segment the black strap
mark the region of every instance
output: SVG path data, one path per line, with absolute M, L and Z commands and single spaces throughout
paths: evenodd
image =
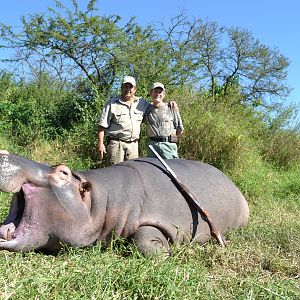
M 150 137 L 149 139 L 156 142 L 169 142 L 170 138 L 169 140 L 169 137 Z
M 106 137 L 107 143 L 108 144 L 109 144 L 111 140 L 117 141 L 121 141 L 127 143 L 132 143 L 140 141 L 138 140 L 140 139 L 136 139 L 132 141 L 129 141 L 125 140 L 115 137 L 108 136 Z

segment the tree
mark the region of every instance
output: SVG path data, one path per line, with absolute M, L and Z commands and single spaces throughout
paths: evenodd
M 38 65 L 38 70 L 45 72 L 46 68 L 63 80 L 71 82 L 84 82 L 85 80 L 102 94 L 109 93 L 111 89 L 119 89 L 119 78 L 126 74 L 135 76 L 139 82 L 139 93 L 146 95 L 151 82 L 162 81 L 171 88 L 186 85 L 196 90 L 200 88 L 209 91 L 213 100 L 225 98 L 234 90 L 240 93 L 242 103 L 258 107 L 276 108 L 290 91 L 286 84 L 287 68 L 290 62 L 276 49 L 271 49 L 255 39 L 249 31 L 237 28 L 227 28 L 218 26 L 216 22 L 205 22 L 200 19 L 190 18 L 182 13 L 171 19 L 170 23 L 156 28 L 152 26 L 143 27 L 136 23 L 134 17 L 124 25 L 121 22 L 121 17 L 116 15 L 106 16 L 97 15 L 97 0 L 90 0 L 85 11 L 78 10 L 77 0 L 73 0 L 73 9 L 66 8 L 59 1 L 55 1 L 57 9 L 49 8 L 48 15 L 40 14 L 22 18 L 23 28 L 18 34 L 8 25 L 1 25 L 2 47 L 10 47 L 18 50 L 18 55 L 15 60 L 28 63 L 32 70 Z
M 8 26 L 1 24 L 2 39 L 6 43 L 6 47 L 17 49 L 19 54 L 14 60 L 25 62 L 30 66 L 36 65 L 37 60 L 44 65 L 62 79 L 81 82 L 85 79 L 101 93 L 107 93 L 116 86 L 116 81 L 122 76 L 129 73 L 139 79 L 141 90 L 148 91 L 150 81 L 159 79 L 167 81 L 171 73 L 168 55 L 167 43 L 158 37 L 154 29 L 150 26 L 143 28 L 135 22 L 134 18 L 124 25 L 120 25 L 121 17 L 114 15 L 105 17 L 96 15 L 95 0 L 90 1 L 86 11 L 79 11 L 76 0 L 73 0 L 73 9 L 65 8 L 59 1 L 55 1 L 56 5 L 56 10 L 49 8 L 49 15 L 38 14 L 22 18 L 23 29 L 20 33 L 16 33 Z M 35 63 L 30 62 L 30 57 Z
M 242 96 L 240 101 L 249 103 L 254 106 L 261 106 L 271 108 L 276 108 L 281 101 L 289 95 L 290 89 L 286 84 L 287 68 L 290 62 L 276 49 L 272 49 L 262 44 L 259 40 L 255 39 L 249 31 L 238 28 L 227 28 L 220 26 L 215 22 L 205 22 L 200 19 L 190 19 L 182 13 L 170 22 L 172 23 L 165 30 L 170 46 L 172 53 L 177 53 L 177 64 L 184 63 L 190 77 L 196 84 L 193 86 L 210 91 L 212 98 L 223 98 L 229 95 L 232 90 L 238 91 Z
M 274 99 L 274 96 L 283 99 L 287 97 L 290 91 L 288 87 L 284 84 L 287 74 L 286 70 L 289 64 L 288 60 L 282 55 L 281 55 L 277 49 L 273 50 L 254 39 L 252 35 L 249 31 L 230 28 L 227 32 L 229 39 L 229 45 L 223 55 L 222 61 L 223 65 L 224 91 L 225 94 L 237 77 L 238 83 L 241 88 L 241 92 L 244 97 L 244 101 L 250 101 L 254 105 L 261 105 L 265 107 L 273 106 L 275 108 L 277 103 L 268 100 Z

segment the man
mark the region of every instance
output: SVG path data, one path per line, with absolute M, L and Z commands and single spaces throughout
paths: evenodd
M 184 129 L 180 115 L 178 111 L 177 106 L 173 107 L 170 103 L 166 103 L 163 101 L 165 97 L 165 88 L 163 84 L 159 82 L 153 83 L 150 93 L 153 102 L 146 112 L 145 121 L 147 124 L 147 132 L 149 139 L 149 144 L 153 146 L 156 151 L 160 154 L 162 158 L 169 159 L 178 158 L 178 151 L 177 147 L 178 137 L 182 134 Z M 148 147 L 148 157 L 155 157 L 155 156 Z
M 138 143 L 140 132 L 140 126 L 144 115 L 147 109 L 150 104 L 144 99 L 135 96 L 136 92 L 136 79 L 130 76 L 125 76 L 122 83 L 121 90 L 121 96 L 108 100 L 105 105 L 99 119 L 98 125 L 98 151 L 102 160 L 104 153 L 108 152 L 111 164 L 115 164 L 129 159 L 138 158 Z M 107 138 L 107 150 L 104 144 L 104 137 L 105 133 Z

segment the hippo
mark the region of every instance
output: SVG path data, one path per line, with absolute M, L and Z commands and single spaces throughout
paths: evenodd
M 135 244 L 138 250 L 145 255 L 170 252 L 171 246 L 194 242 L 204 244 L 212 237 L 209 226 L 192 204 L 184 198 L 158 159 L 154 158 L 140 158 L 124 162 L 105 168 L 82 171 L 72 171 L 64 164 L 52 166 L 34 161 L 24 157 L 6 152 L 0 152 L 0 191 L 13 193 L 9 213 L 0 227 L 0 249 L 24 252 L 38 250 L 58 253 L 62 246 L 83 247 L 99 242 L 106 243 L 114 237 L 120 237 Z M 237 187 L 226 175 L 216 168 L 208 164 L 191 160 L 175 159 L 166 161 L 184 185 L 190 189 L 223 235 L 229 231 L 246 225 L 249 217 L 249 210 L 247 202 Z

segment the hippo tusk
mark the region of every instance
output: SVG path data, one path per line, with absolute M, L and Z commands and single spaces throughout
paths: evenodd
M 7 238 L 6 236 L 7 241 L 13 240 L 12 239 L 13 234 L 10 229 L 11 228 L 8 228 L 7 233 Z

